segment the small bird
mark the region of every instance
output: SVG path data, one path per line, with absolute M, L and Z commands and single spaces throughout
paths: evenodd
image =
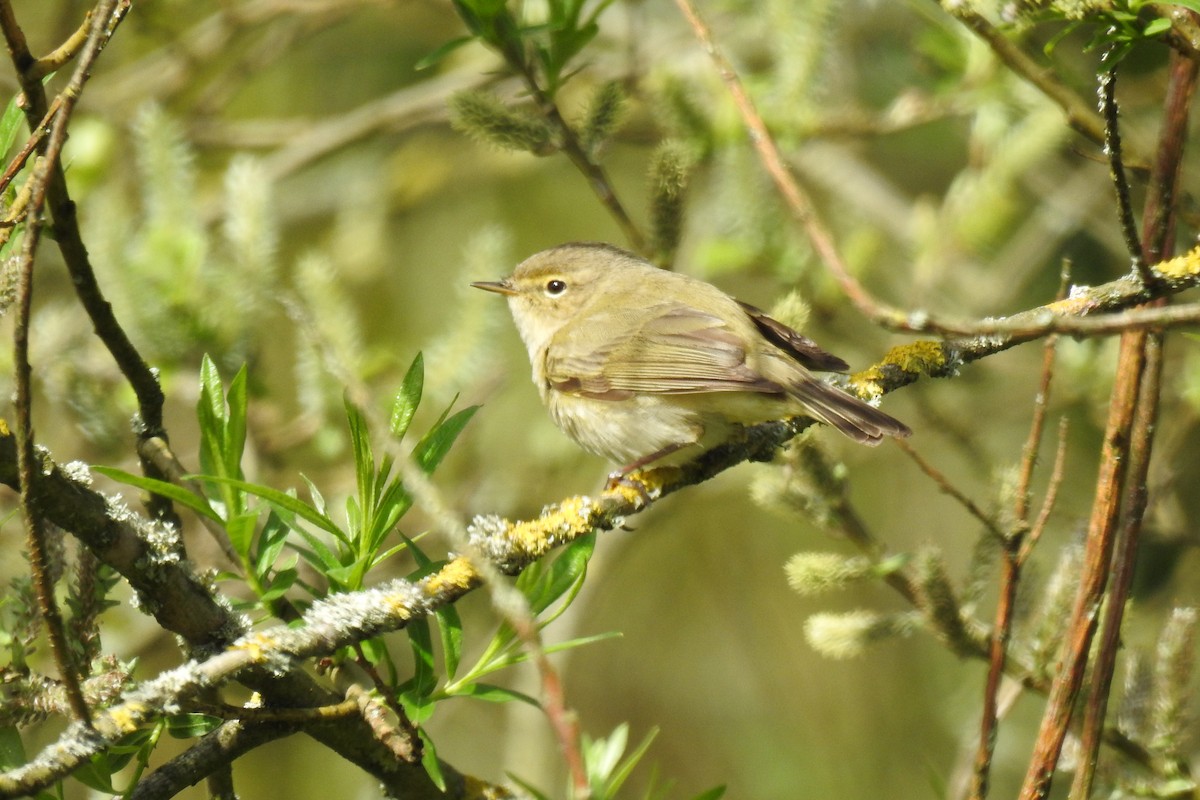
M 629 252 L 603 243 L 568 243 L 533 255 L 518 265 L 511 276 L 500 281 L 474 282 L 471 286 L 506 296 L 515 324 L 529 352 L 534 382 L 556 425 L 584 449 L 625 466 L 616 474 L 622 476 L 644 466 L 686 462 L 729 439 L 736 426 L 806 415 L 826 423 L 858 442 L 875 446 L 887 436 L 908 437 L 911 429 L 893 417 L 815 377 L 811 370 L 846 372 L 848 364 L 755 307 L 740 302 L 704 281 L 659 268 Z

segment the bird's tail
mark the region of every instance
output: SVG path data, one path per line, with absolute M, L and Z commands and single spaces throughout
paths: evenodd
M 887 436 L 902 438 L 911 435 L 911 429 L 897 419 L 845 392 L 807 374 L 803 379 L 792 382 L 787 388 L 788 393 L 804 406 L 807 414 L 834 427 L 857 442 L 873 446 L 877 445 Z

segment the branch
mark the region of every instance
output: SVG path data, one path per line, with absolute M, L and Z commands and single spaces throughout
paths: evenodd
M 121 503 L 90 488 L 90 479 L 78 464 L 62 469 L 42 455 L 34 472 L 33 488 L 37 506 L 48 521 L 74 535 L 100 559 L 124 576 L 141 600 L 140 607 L 153 615 L 162 628 L 182 636 L 197 659 L 223 650 L 245 633 L 244 621 L 171 548 L 172 537 L 160 522 L 145 520 Z M 304 732 L 384 783 L 397 796 L 425 797 L 440 796 L 421 767 L 401 763 L 384 743 L 379 742 L 360 715 L 306 726 Z M 295 708 L 333 705 L 344 699 L 300 669 L 280 671 L 253 668 L 240 676 L 241 683 L 263 695 L 266 704 Z M 16 440 L 0 420 L 0 483 L 17 488 Z M 451 784 L 461 784 L 464 778 L 448 764 L 441 767 Z M 0 776 L 0 797 L 26 794 L 15 788 L 6 796 L 4 786 L 15 787 Z M 39 773 L 26 773 L 26 779 L 34 781 Z M 160 707 L 147 714 L 162 714 Z

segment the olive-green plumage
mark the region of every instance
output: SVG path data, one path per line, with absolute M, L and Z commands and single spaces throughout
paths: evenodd
M 507 296 L 512 315 L 532 361 L 533 379 L 556 424 L 585 449 L 632 468 L 665 461 L 684 462 L 727 439 L 732 427 L 803 414 L 826 422 L 857 441 L 874 446 L 886 436 L 907 436 L 911 432 L 902 422 L 816 378 L 809 370 L 844 371 L 847 365 L 792 329 L 700 280 L 658 268 L 626 251 L 605 244 L 571 243 L 538 253 L 521 263 L 507 280 L 472 284 Z

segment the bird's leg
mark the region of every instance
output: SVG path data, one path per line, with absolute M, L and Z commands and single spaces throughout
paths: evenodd
M 638 459 L 616 471 L 609 474 L 605 487 L 605 491 L 610 491 L 621 486 L 633 489 L 641 496 L 644 502 L 648 502 L 652 499 L 649 495 L 643 483 L 630 477 L 632 473 L 639 471 L 647 466 L 692 444 L 687 442 L 672 444 Z

